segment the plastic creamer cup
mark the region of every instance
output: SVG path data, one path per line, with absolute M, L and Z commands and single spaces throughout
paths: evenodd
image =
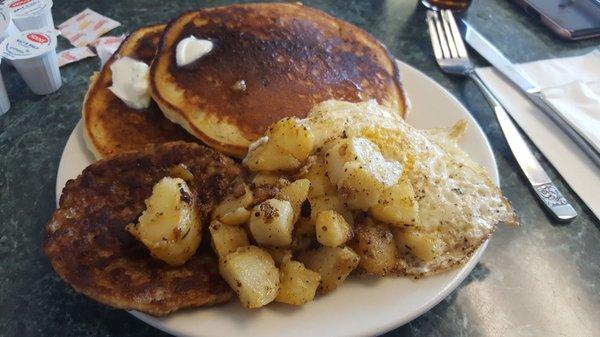
M 0 8 L 0 42 L 12 35 L 18 34 L 19 32 L 13 23 L 11 19 L 11 15 L 9 11 L 4 8 Z M 6 113 L 10 108 L 10 103 L 3 80 L 0 73 L 0 114 Z
M 4 6 L 11 12 L 13 21 L 17 28 L 22 31 L 27 30 L 50 28 L 54 28 L 54 24 L 51 11 L 51 8 L 53 4 L 51 0 L 12 0 L 5 2 Z
M 11 61 L 13 65 L 32 91 L 37 94 L 42 95 L 48 94 L 59 89 L 62 83 L 56 51 L 56 36 L 53 31 L 45 30 L 28 30 L 7 38 L 0 45 L 0 56 Z
M 0 8 L 0 42 L 9 36 L 19 33 L 19 31 L 16 27 L 12 21 L 11 14 L 6 8 Z
M 10 103 L 6 90 L 1 74 L 0 75 L 0 115 L 1 115 L 7 112 L 10 108 Z

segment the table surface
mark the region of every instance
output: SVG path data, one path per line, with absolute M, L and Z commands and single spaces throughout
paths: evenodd
M 364 28 L 382 41 L 396 57 L 419 69 L 443 85 L 467 107 L 483 127 L 493 147 L 499 167 L 502 189 L 513 204 L 523 224 L 519 229 L 499 228 L 482 260 L 458 289 L 428 313 L 385 335 L 392 336 L 600 336 L 600 222 L 563 181 L 554 169 L 536 152 L 546 169 L 581 215 L 569 224 L 555 224 L 539 206 L 511 154 L 490 109 L 471 81 L 445 76 L 435 65 L 424 21 L 425 11 L 414 0 L 364 1 L 308 1 L 304 4 L 316 7 Z M 2 64 L 2 72 L 12 103 L 12 109 L 0 119 L 0 335 L 15 336 L 164 336 L 161 332 L 139 321 L 124 311 L 108 308 L 76 293 L 54 273 L 42 250 L 46 223 L 55 208 L 55 178 L 62 150 L 71 131 L 80 118 L 80 109 L 90 76 L 99 66 L 98 58 L 92 58 L 62 68 L 63 87 L 52 95 L 40 96 L 33 95 L 13 69 Z M 568 42 L 557 39 L 540 24 L 523 13 L 513 0 L 476 0 L 466 15 L 469 21 L 485 35 L 515 63 L 562 56 L 579 55 L 598 47 L 599 41 Z M 169 1 L 147 0 L 113 1 L 77 1 L 55 0 L 53 10 L 55 23 L 59 23 L 88 7 L 121 22 L 123 26 L 110 33 L 120 34 L 144 25 L 166 21 L 184 11 L 202 7 L 222 5 L 229 1 Z M 58 50 L 69 48 L 69 44 L 61 37 Z M 476 57 L 477 64 L 484 65 L 484 61 Z

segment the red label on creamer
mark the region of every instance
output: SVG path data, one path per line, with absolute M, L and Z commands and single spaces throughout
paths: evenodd
M 30 0 L 20 0 L 15 2 L 14 2 L 9 5 L 10 8 L 16 8 L 26 4 L 32 1 Z
M 40 31 L 26 31 L 10 36 L 0 43 L 0 56 L 12 60 L 26 59 L 40 56 L 55 50 L 56 44 L 56 39 L 52 32 L 44 30 Z M 33 4 L 36 1 L 32 1 Z
M 41 44 L 44 44 L 48 42 L 49 41 L 47 37 L 45 35 L 37 33 L 30 33 L 25 37 L 31 41 Z

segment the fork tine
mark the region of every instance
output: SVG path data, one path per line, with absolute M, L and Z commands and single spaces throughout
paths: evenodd
M 449 46 L 451 57 L 454 58 L 458 57 L 458 53 L 455 46 L 455 42 L 446 17 L 443 12 L 449 12 L 449 10 L 442 10 L 440 15 L 441 17 L 442 26 L 443 26 L 447 41 Z
M 444 59 L 445 58 L 450 58 L 451 56 L 448 46 L 448 42 L 441 24 L 438 12 L 436 11 L 431 11 L 440 43 Z
M 442 18 L 445 18 L 449 25 L 452 36 L 455 43 L 457 52 L 459 57 L 468 57 L 467 51 L 463 41 L 462 35 L 461 35 L 456 23 L 453 13 L 449 10 L 444 10 L 442 13 Z
M 438 35 L 435 26 L 435 24 L 433 20 L 433 11 L 428 11 L 427 14 L 427 20 L 426 18 L 427 23 L 433 50 L 434 52 L 435 58 L 439 60 L 443 59 L 443 55 Z

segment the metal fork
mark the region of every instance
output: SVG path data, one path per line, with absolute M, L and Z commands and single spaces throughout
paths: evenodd
M 429 10 L 427 14 L 427 21 L 434 53 L 439 67 L 446 73 L 468 77 L 474 81 L 494 111 L 502 131 L 515 158 L 536 194 L 548 211 L 557 219 L 561 221 L 571 220 L 577 216 L 575 209 L 570 205 L 553 183 L 531 151 L 507 113 L 499 102 L 478 76 L 469 58 L 461 35 L 456 24 L 453 14 L 450 10 L 435 11 Z

